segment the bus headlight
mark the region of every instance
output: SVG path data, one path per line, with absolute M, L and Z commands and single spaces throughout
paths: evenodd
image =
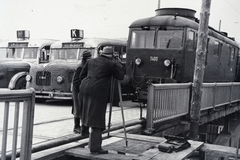
M 171 63 L 171 61 L 167 59 L 167 60 L 164 61 L 164 65 L 167 67 L 169 67 Z
M 141 59 L 140 58 L 136 58 L 135 61 L 135 62 L 136 65 L 140 65 L 141 63 Z
M 64 80 L 62 76 L 58 76 L 57 78 L 57 82 L 60 83 L 62 83 Z
M 25 79 L 26 79 L 27 82 L 30 82 L 32 78 L 30 75 L 27 75 Z

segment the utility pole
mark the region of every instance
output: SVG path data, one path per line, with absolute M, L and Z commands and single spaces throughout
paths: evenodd
M 190 126 L 190 138 L 198 140 L 198 135 L 200 116 L 201 105 L 202 93 L 202 86 L 203 82 L 205 65 L 206 53 L 207 42 L 208 28 L 209 18 L 210 12 L 211 0 L 202 0 L 202 4 L 201 9 L 199 26 L 198 31 L 198 38 L 196 54 L 195 65 L 193 83 L 192 92 L 192 96 L 190 112 L 191 123 Z

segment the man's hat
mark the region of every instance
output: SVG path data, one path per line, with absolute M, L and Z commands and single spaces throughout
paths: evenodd
M 92 56 L 90 52 L 92 51 L 86 50 L 82 53 L 82 56 L 83 58 L 87 58 Z
M 113 53 L 113 48 L 108 46 L 106 47 L 104 47 L 102 53 L 100 54 L 108 57 L 112 57 Z

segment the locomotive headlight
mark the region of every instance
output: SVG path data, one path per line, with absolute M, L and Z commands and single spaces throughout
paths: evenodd
M 136 65 L 140 65 L 141 63 L 141 59 L 140 58 L 136 58 L 135 61 L 135 62 Z
M 57 78 L 57 82 L 60 83 L 61 83 L 65 80 L 64 79 L 62 76 L 58 76 Z
M 25 79 L 26 79 L 27 82 L 30 82 L 32 78 L 30 75 L 27 75 Z
M 167 60 L 164 61 L 164 65 L 167 67 L 169 67 L 171 63 L 171 61 L 167 59 Z

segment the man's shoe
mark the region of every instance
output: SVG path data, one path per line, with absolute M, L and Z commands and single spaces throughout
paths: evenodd
M 74 127 L 73 132 L 75 134 L 81 134 L 81 127 Z
M 80 136 L 87 137 L 89 136 L 89 132 L 81 132 L 80 134 L 82 135 Z
M 90 152 L 93 154 L 108 154 L 108 150 L 105 150 L 101 148 L 100 150 L 94 150 L 90 149 Z

